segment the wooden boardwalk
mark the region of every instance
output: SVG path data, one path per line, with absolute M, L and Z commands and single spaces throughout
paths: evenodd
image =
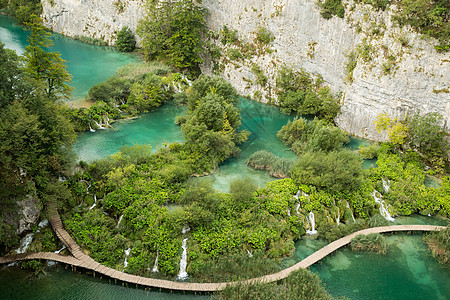
M 48 203 L 49 219 L 52 226 L 56 234 L 61 241 L 67 248 L 73 256 L 66 256 L 54 253 L 45 252 L 31 253 L 27 253 L 0 257 L 0 264 L 5 264 L 20 260 L 39 259 L 51 260 L 72 265 L 76 267 L 80 267 L 111 278 L 139 286 L 172 290 L 199 292 L 211 292 L 223 290 L 228 285 L 236 284 L 238 282 L 208 283 L 199 283 L 181 282 L 166 280 L 156 279 L 132 275 L 110 268 L 100 264 L 84 253 L 77 243 L 71 237 L 64 228 L 55 204 L 51 202 Z M 288 277 L 290 273 L 301 268 L 307 268 L 338 249 L 350 243 L 355 236 L 361 234 L 410 231 L 438 231 L 444 229 L 444 226 L 421 225 L 394 225 L 396 226 L 377 227 L 361 230 L 337 240 L 331 243 L 307 257 L 298 263 L 290 267 L 279 272 L 252 279 L 241 281 L 241 283 L 266 282 L 273 282 Z

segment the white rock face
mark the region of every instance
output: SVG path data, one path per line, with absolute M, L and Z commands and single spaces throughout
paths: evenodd
M 43 12 L 43 19 L 46 26 L 56 32 L 69 36 L 84 36 L 103 40 L 109 44 L 114 45 L 117 33 L 124 26 L 129 26 L 133 32 L 136 28 L 138 20 L 142 17 L 144 10 L 142 7 L 144 0 L 54 0 L 52 5 L 48 0 L 42 0 Z
M 19 215 L 19 221 L 17 231 L 18 236 L 25 231 L 30 230 L 32 225 L 37 223 L 40 215 L 40 208 L 38 199 L 32 197 L 28 194 L 22 201 L 17 202 L 20 208 Z
M 444 124 L 448 131 L 450 124 L 450 94 L 442 91 L 450 89 L 450 53 L 441 54 L 436 52 L 433 46 L 436 41 L 427 41 L 407 27 L 398 28 L 391 19 L 391 12 L 378 12 L 365 5 L 355 5 L 352 1 L 342 0 L 347 9 L 345 19 L 334 17 L 328 21 L 322 18 L 314 0 L 203 0 L 203 5 L 209 10 L 208 23 L 209 28 L 218 32 L 225 26 L 238 31 L 239 40 L 253 44 L 256 30 L 261 26 L 269 29 L 276 37 L 272 44 L 270 53 L 266 51 L 249 59 L 238 61 L 222 60 L 223 68 L 222 76 L 230 81 L 241 94 L 256 98 L 255 92 L 262 94 L 261 101 L 265 102 L 276 99 L 275 82 L 278 69 L 284 65 L 296 69 L 302 68 L 310 73 L 323 76 L 326 83 L 336 92 L 341 91 L 343 104 L 341 114 L 335 119 L 338 125 L 352 134 L 374 140 L 382 140 L 386 137 L 376 132 L 373 122 L 379 113 L 387 113 L 392 117 L 401 116 L 419 110 L 423 113 L 438 112 L 444 116 Z M 44 16 L 50 28 L 70 36 L 79 35 L 102 38 L 113 45 L 116 31 L 126 24 L 134 31 L 138 20 L 143 14 L 142 1 L 120 0 L 126 6 L 121 14 L 113 4 L 118 1 L 94 0 L 54 0 L 54 7 L 43 0 Z M 371 49 L 367 61 L 360 57 L 353 73 L 353 82 L 346 80 L 348 74 L 345 67 L 348 60 L 347 54 L 358 49 L 366 38 Z M 248 83 L 256 78 L 250 69 L 256 64 L 261 68 L 269 83 L 264 87 Z M 212 73 L 212 63 L 206 61 L 202 69 L 206 73 Z

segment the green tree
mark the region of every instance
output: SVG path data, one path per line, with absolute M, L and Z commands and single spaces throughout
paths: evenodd
M 59 95 L 66 97 L 70 95 L 71 89 L 68 85 L 71 79 L 71 77 L 66 69 L 65 62 L 58 52 L 50 52 L 46 51 L 54 44 L 50 38 L 51 34 L 42 24 L 42 21 L 38 16 L 32 15 L 29 22 L 25 23 L 30 33 L 27 40 L 29 45 L 26 46 L 24 55 L 25 59 L 25 71 L 30 77 L 35 79 L 42 85 L 42 89 L 50 96 L 55 97 Z
M 131 30 L 128 26 L 124 26 L 117 34 L 116 46 L 119 51 L 126 52 L 133 52 L 136 46 L 136 41 L 134 35 Z
M 336 152 L 331 152 L 327 154 L 320 152 L 313 153 L 309 152 L 302 155 L 294 166 L 291 171 L 291 177 L 297 185 L 307 184 L 326 189 L 333 193 L 356 191 L 363 183 L 362 172 L 362 160 L 357 154 L 347 150 Z
M 206 30 L 205 20 L 206 10 L 200 6 L 201 2 L 193 0 L 168 1 L 154 0 L 148 0 L 146 4 L 146 16 L 139 21 L 137 33 L 142 39 L 142 45 L 147 59 L 152 59 L 158 56 L 167 57 L 176 68 L 183 69 L 188 69 L 195 74 L 199 74 L 199 65 L 203 62 L 200 56 L 204 51 L 202 39 L 203 35 Z

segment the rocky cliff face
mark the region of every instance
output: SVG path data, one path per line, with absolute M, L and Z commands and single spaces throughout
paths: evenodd
M 144 0 L 56 0 L 50 1 L 46 0 L 42 0 L 44 25 L 56 32 L 72 37 L 77 36 L 84 36 L 103 40 L 109 44 L 114 45 L 117 32 L 124 26 L 128 26 L 134 30 L 144 11 L 142 7 Z
M 321 75 L 334 91 L 342 91 L 342 112 L 336 119 L 337 124 L 352 134 L 371 139 L 379 140 L 385 137 L 376 132 L 373 122 L 379 113 L 388 113 L 391 117 L 400 116 L 419 109 L 422 113 L 435 112 L 443 113 L 445 126 L 450 126 L 450 53 L 440 54 L 434 50 L 433 41 L 427 41 L 407 27 L 400 28 L 392 22 L 392 11 L 378 12 L 365 5 L 355 4 L 351 1 L 343 1 L 346 6 L 346 15 L 344 19 L 335 17 L 329 20 L 323 19 L 313 0 L 203 0 L 203 4 L 209 10 L 208 23 L 210 29 L 219 32 L 225 24 L 231 30 L 237 30 L 238 36 L 243 43 L 254 44 L 257 30 L 263 26 L 275 35 L 275 39 L 270 46 L 240 58 L 228 56 L 231 48 L 236 53 L 244 50 L 232 45 L 220 45 L 222 56 L 215 64 L 221 71 L 222 76 L 230 80 L 240 93 L 265 102 L 276 99 L 276 75 L 280 67 L 302 68 L 315 75 Z M 134 29 L 143 11 L 142 7 L 143 1 L 122 0 L 118 1 L 92 0 L 88 1 L 54 0 L 53 7 L 44 0 L 44 18 L 53 30 L 69 35 L 84 35 L 104 39 L 110 43 L 114 41 L 114 32 L 127 25 Z M 267 84 L 259 85 L 252 70 L 255 66 L 259 67 L 267 78 Z M 352 52 L 357 66 L 349 71 L 347 67 Z M 212 72 L 214 64 L 206 61 L 203 70 L 207 73 Z M 117 2 L 124 4 L 122 12 L 117 9 Z

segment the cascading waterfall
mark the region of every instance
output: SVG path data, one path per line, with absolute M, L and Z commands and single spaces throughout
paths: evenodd
M 310 226 L 310 230 L 308 230 L 307 229 L 306 234 L 310 235 L 314 235 L 318 233 L 317 232 L 315 229 L 315 219 L 313 211 L 309 212 L 308 218 Z
M 347 201 L 347 207 L 351 212 L 352 217 L 354 224 L 356 222 L 353 212 L 350 207 Z
M 89 124 L 89 131 L 91 132 L 95 132 L 97 131 L 92 128 L 90 122 Z
M 390 181 L 388 179 L 387 181 L 383 179 L 382 180 L 383 189 L 384 193 L 388 193 L 390 187 L 389 185 Z
M 336 214 L 335 214 L 337 226 L 338 225 L 340 224 L 340 211 L 338 208 L 337 215 L 336 217 Z
M 36 232 L 40 232 L 41 228 L 42 230 L 43 228 L 48 226 L 49 222 L 47 219 L 42 220 L 38 225 L 38 228 Z
M 249 258 L 253 257 L 253 255 L 247 248 L 247 251 Z
M 288 216 L 291 216 L 291 212 L 289 208 L 288 211 Z
M 158 270 L 158 263 L 159 251 L 157 251 L 157 253 L 154 265 L 151 271 L 154 273 L 160 272 Z
M 371 194 L 374 199 L 376 203 L 380 204 L 380 214 L 384 217 L 389 221 L 394 222 L 395 220 L 390 214 L 387 208 L 388 208 L 384 201 L 382 198 L 381 194 L 378 191 L 374 190 Z M 379 197 L 377 195 L 378 193 Z
M 121 222 L 124 215 L 122 214 L 119 218 L 118 222 L 116 226 L 116 228 L 118 228 Z
M 179 272 L 177 278 L 179 280 L 183 280 L 187 279 L 188 275 L 187 271 L 186 273 L 187 261 L 187 242 L 188 238 L 184 238 L 182 244 L 182 248 L 183 250 L 180 261 L 180 267 Z M 184 235 L 191 229 L 187 226 L 184 226 L 182 230 L 183 235 Z
M 105 129 L 107 128 L 102 125 L 104 124 L 99 124 L 95 119 L 94 122 L 98 127 L 100 129 Z
M 296 207 L 296 213 L 299 214 L 300 203 L 298 203 Z
M 129 255 L 131 251 L 131 248 L 127 248 L 129 249 L 124 250 L 126 256 L 125 257 L 123 270 L 122 273 L 127 266 L 128 264 L 128 261 L 127 260 Z
M 33 241 L 34 233 L 29 233 L 21 240 L 19 248 L 14 251 L 18 254 L 26 253 L 25 252 L 28 248 L 32 242 Z
M 66 246 L 64 245 L 63 244 L 62 248 L 54 252 L 54 253 L 58 254 L 65 249 L 66 249 Z
M 91 210 L 97 205 L 97 198 L 96 194 L 93 195 L 94 199 L 94 204 L 88 209 Z
M 294 198 L 298 200 L 300 195 L 300 190 L 298 190 L 296 194 L 295 193 Z

